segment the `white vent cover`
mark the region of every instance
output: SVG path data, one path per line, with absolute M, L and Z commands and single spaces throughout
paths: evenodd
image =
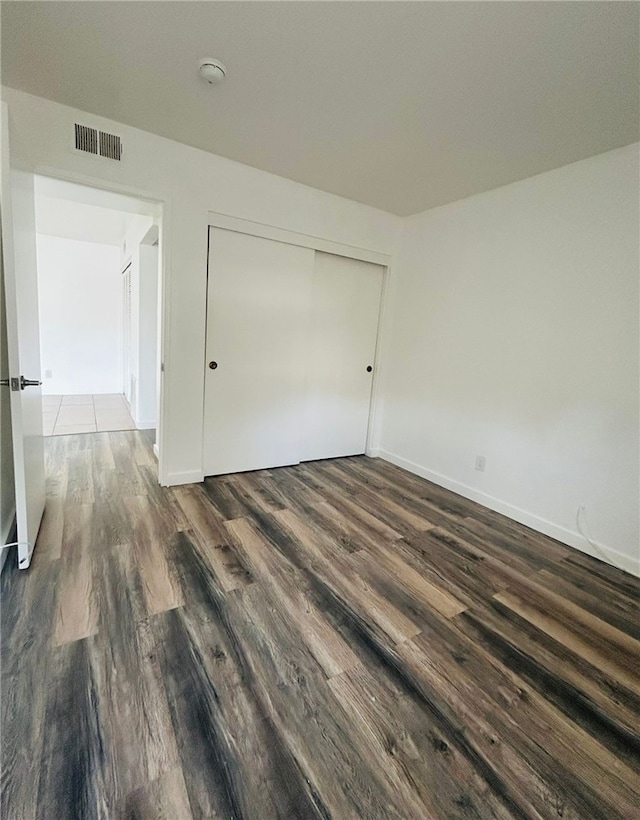
M 119 136 L 98 130 L 94 128 L 81 124 L 75 123 L 75 138 L 74 149 L 78 151 L 119 161 L 121 160 L 122 152 L 122 144 Z

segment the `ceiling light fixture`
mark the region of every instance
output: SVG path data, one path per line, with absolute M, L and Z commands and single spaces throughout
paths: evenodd
M 199 71 L 201 78 L 209 84 L 214 85 L 218 85 L 225 79 L 226 73 L 226 68 L 221 62 L 212 58 L 202 58 L 199 63 Z

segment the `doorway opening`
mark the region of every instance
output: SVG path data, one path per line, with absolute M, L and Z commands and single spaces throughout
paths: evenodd
M 43 431 L 46 436 L 157 428 L 159 407 L 159 333 L 161 205 L 151 202 L 48 177 L 35 176 L 35 202 L 40 344 L 42 369 Z

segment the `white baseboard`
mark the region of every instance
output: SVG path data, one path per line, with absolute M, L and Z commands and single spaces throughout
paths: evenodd
M 157 422 L 155 421 L 137 421 L 135 422 L 137 430 L 155 429 Z
M 568 529 L 466 485 L 385 450 L 380 449 L 370 452 L 371 457 L 379 457 L 408 471 L 486 507 L 593 557 L 605 561 L 604 556 L 594 549 L 580 533 Z M 635 558 L 605 545 L 596 544 L 604 553 L 612 556 L 607 562 L 632 574 L 640 577 L 640 558 Z
M 165 486 L 176 486 L 193 483 L 200 483 L 204 481 L 204 474 L 200 471 L 184 471 L 182 472 L 169 473 L 167 476 L 167 481 Z
M 16 522 L 15 509 L 13 509 L 0 534 L 1 541 L 0 550 L 0 572 L 2 571 L 10 548 L 9 547 L 5 548 L 4 546 L 9 540 Z
M 153 453 L 157 461 L 158 459 L 159 461 L 159 450 L 157 442 L 154 442 L 153 447 Z

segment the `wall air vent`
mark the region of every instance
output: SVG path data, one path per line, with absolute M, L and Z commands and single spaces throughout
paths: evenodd
M 75 149 L 81 151 L 96 155 L 98 154 L 98 132 L 96 129 L 76 123 L 75 126 Z
M 78 151 L 118 161 L 122 159 L 122 145 L 121 138 L 116 135 L 101 131 L 91 127 L 75 123 L 75 138 L 74 149 Z
M 100 131 L 99 136 L 99 150 L 101 156 L 119 161 L 121 160 L 122 148 L 121 140 L 119 136 Z

